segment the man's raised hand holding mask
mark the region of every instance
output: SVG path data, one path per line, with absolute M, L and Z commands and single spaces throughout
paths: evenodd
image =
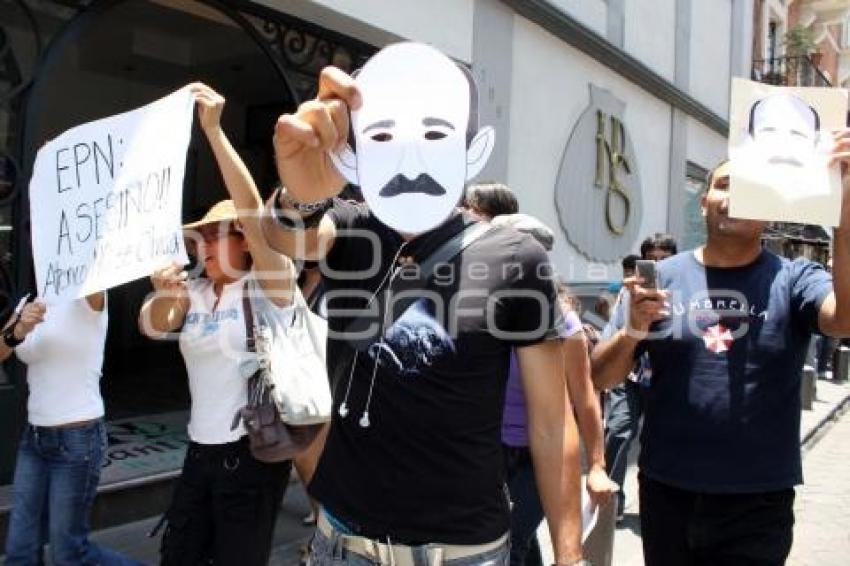
M 353 78 L 336 67 L 326 67 L 320 75 L 318 93 L 315 99 L 302 103 L 294 114 L 284 114 L 278 119 L 273 139 L 278 173 L 281 181 L 293 199 L 303 203 L 312 203 L 336 196 L 345 185 L 346 181 L 333 164 L 329 153 L 337 150 L 346 143 L 349 129 L 349 108 L 356 110 L 361 106 L 361 97 Z

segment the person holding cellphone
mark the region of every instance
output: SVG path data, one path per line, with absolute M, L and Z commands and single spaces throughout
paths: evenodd
M 742 564 L 772 566 L 784 564 L 792 544 L 794 487 L 802 482 L 800 439 L 800 381 L 806 352 L 812 332 L 835 336 L 850 336 L 850 286 L 836 285 L 821 265 L 801 257 L 791 261 L 763 249 L 761 239 L 766 222 L 729 217 L 729 161 L 711 171 L 701 203 L 707 227 L 706 245 L 674 256 L 658 264 L 658 289 L 647 289 L 635 278 L 626 281 L 630 298 L 623 318 L 612 322 L 605 340 L 593 351 L 593 378 L 600 388 L 622 383 L 642 353 L 647 352 L 654 375 L 646 391 L 639 478 L 642 541 L 646 566 L 679 566 L 685 564 Z M 834 280 L 847 281 L 850 269 L 850 128 L 833 133 L 832 162 L 841 166 L 843 194 L 840 222 L 834 233 Z

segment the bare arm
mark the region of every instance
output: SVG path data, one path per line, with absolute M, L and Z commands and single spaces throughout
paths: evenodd
M 302 103 L 294 114 L 285 114 L 278 119 L 273 140 L 277 170 L 282 183 L 291 197 L 301 203 L 314 203 L 337 196 L 345 185 L 345 180 L 336 169 L 328 153 L 346 144 L 349 126 L 348 108 L 357 109 L 361 102 L 354 79 L 338 68 L 326 67 L 319 77 L 319 89 L 316 99 Z M 271 213 L 269 206 L 263 221 L 263 230 L 269 245 L 274 249 L 290 257 L 318 260 L 323 258 L 333 245 L 336 234 L 334 225 L 326 215 L 314 229 L 288 229 L 280 225 Z M 270 205 L 285 209 L 289 206 L 282 200 Z
M 575 410 L 578 430 L 584 444 L 587 458 L 591 465 L 605 466 L 601 411 L 598 398 L 590 377 L 590 362 L 588 358 L 586 340 L 582 331 L 565 340 L 564 346 L 567 386 Z
M 89 295 L 85 298 L 88 304 L 93 311 L 99 312 L 103 311 L 106 305 L 106 292 L 100 292 Z
M 587 483 L 587 489 L 593 501 L 603 506 L 618 489 L 617 484 L 611 481 L 606 472 L 602 415 L 598 394 L 592 383 L 590 375 L 590 363 L 587 351 L 587 341 L 583 332 L 578 332 L 565 341 L 564 348 L 565 353 L 566 379 L 569 395 L 573 403 L 579 433 L 583 443 L 587 460 L 589 464 Z
M 316 228 L 297 230 L 284 228 L 275 217 L 273 210 L 273 203 L 270 202 L 263 214 L 261 220 L 261 224 L 263 235 L 268 246 L 280 253 L 292 258 L 318 261 L 324 258 L 333 245 L 336 237 L 336 228 L 329 216 L 325 215 Z M 286 207 L 278 202 L 277 207 Z
M 601 390 L 610 389 L 622 383 L 634 366 L 635 360 L 635 352 L 639 341 L 624 328 L 619 330 L 610 339 L 602 341 L 595 347 L 592 356 L 592 377 L 594 385 Z
M 195 83 L 191 87 L 198 104 L 199 121 L 215 157 L 225 185 L 236 207 L 239 221 L 253 261 L 253 267 L 259 284 L 270 301 L 279 306 L 285 306 L 292 303 L 295 281 L 294 265 L 289 257 L 282 255 L 268 246 L 263 235 L 260 219 L 264 210 L 263 202 L 251 174 L 222 129 L 220 121 L 225 102 L 224 98 L 206 85 Z
M 299 454 L 293 459 L 302 482 L 306 487 L 311 482 L 316 470 L 326 442 L 330 426 L 330 423 L 325 423 L 311 445 L 303 452 Z
M 139 316 L 139 328 L 141 333 L 149 338 L 160 339 L 167 338 L 169 333 L 174 332 L 182 326 L 190 305 L 186 282 L 187 274 L 178 263 L 156 271 L 151 276 L 154 292 L 148 296 L 141 309 Z
M 0 362 L 4 361 L 10 357 L 14 350 L 13 348 L 6 345 L 5 340 L 0 340 Z M 13 314 L 7 322 L 3 325 L 2 330 L 4 333 L 15 321 L 16 323 L 17 315 Z M 15 331 L 15 338 L 20 338 L 22 337 L 20 333 L 16 327 Z
M 549 341 L 516 349 L 528 407 L 528 427 L 530 446 L 538 489 L 554 546 L 556 563 L 568 563 L 582 558 L 581 536 L 582 530 L 580 506 L 580 463 L 576 425 L 571 411 L 567 389 L 564 385 L 564 364 L 563 347 L 561 341 Z
M 833 247 L 833 280 L 844 284 L 834 285 L 834 289 L 821 306 L 818 317 L 819 329 L 825 334 L 836 337 L 843 337 L 850 336 L 850 286 L 845 283 L 850 280 L 850 129 L 839 132 L 835 136 L 835 147 L 833 153 L 833 160 L 841 164 L 843 192 L 840 221 L 839 226 L 834 230 Z
M 629 291 L 627 302 L 627 313 L 624 326 L 608 339 L 600 341 L 594 349 L 591 359 L 592 365 L 592 379 L 595 386 L 601 390 L 609 389 L 623 382 L 634 366 L 636 347 L 648 334 L 652 323 L 669 316 L 669 306 L 666 300 L 668 295 L 667 291 L 639 287 L 640 279 L 632 277 L 624 280 L 624 285 Z
M 35 301 L 24 306 L 19 317 L 13 314 L 3 327 L 3 332 L 14 324 L 14 337 L 19 340 L 23 340 L 39 324 L 44 321 L 44 316 L 46 312 L 46 308 L 45 304 L 39 301 Z M 0 361 L 5 361 L 13 353 L 13 348 L 6 345 L 4 340 L 0 340 Z

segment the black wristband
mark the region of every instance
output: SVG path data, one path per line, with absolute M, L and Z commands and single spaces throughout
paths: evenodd
M 6 346 L 10 348 L 14 348 L 22 343 L 25 340 L 17 338 L 14 334 L 14 330 L 17 324 L 17 322 L 5 330 L 2 335 L 3 341 Z

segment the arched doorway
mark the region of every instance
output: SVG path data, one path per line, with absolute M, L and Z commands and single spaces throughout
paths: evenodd
M 223 125 L 263 191 L 269 192 L 276 178 L 271 145 L 272 127 L 279 113 L 292 109 L 300 99 L 312 94 L 319 68 L 332 63 L 350 70 L 375 50 L 371 47 L 278 12 L 243 3 L 214 0 L 18 0 L 0 5 L 1 10 L 14 7 L 16 14 L 0 14 L 0 36 L 10 38 L 10 53 L 17 55 L 22 71 L 14 92 L 15 105 L 8 106 L 6 123 L 0 112 L 0 142 L 5 134 L 16 166 L 8 201 L 14 202 L 9 222 L 14 231 L 11 265 L 18 293 L 33 286 L 27 197 L 28 173 L 38 146 L 73 125 L 138 107 L 197 79 L 212 85 L 228 99 Z M 185 412 L 188 402 L 184 368 L 175 344 L 151 342 L 139 335 L 136 323 L 138 309 L 151 286 L 143 279 L 109 291 L 110 325 L 102 386 L 107 406 L 107 418 L 131 424 L 122 429 L 146 434 L 169 427 L 149 428 L 149 416 Z M 184 219 L 195 218 L 226 194 L 205 141 L 197 132 L 190 147 L 184 191 Z M 20 367 L 5 383 L 0 375 L 0 405 L 19 407 L 2 415 L 3 445 L 14 449 L 17 430 L 24 421 L 20 409 L 26 387 Z M 0 485 L 10 479 L 12 449 L 0 455 Z M 133 461 L 134 475 L 144 475 L 144 467 Z M 31 49 L 26 43 L 36 37 L 39 49 Z M 6 69 L 0 60 L 0 88 Z M 115 442 L 128 440 L 116 433 Z M 0 174 L 0 181 L 12 177 Z

